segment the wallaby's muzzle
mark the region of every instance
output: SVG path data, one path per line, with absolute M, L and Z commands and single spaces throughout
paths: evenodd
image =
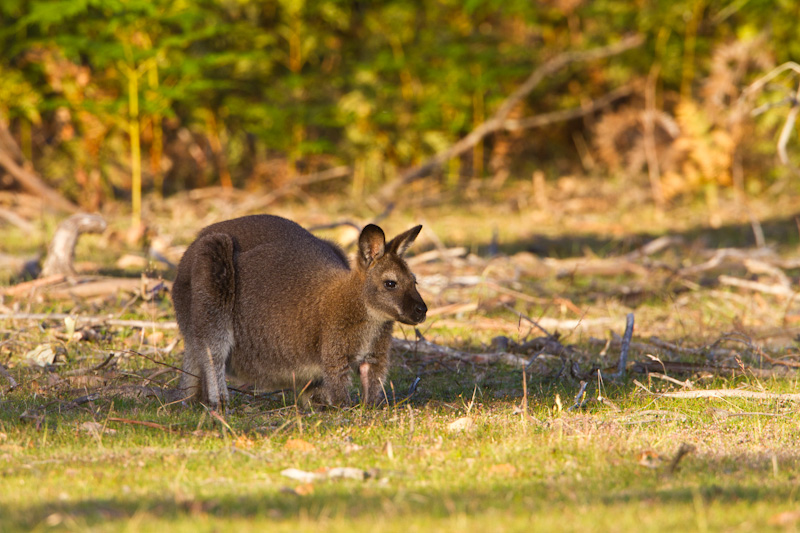
M 423 300 L 417 291 L 408 295 L 404 307 L 405 312 L 403 316 L 399 317 L 399 321 L 408 325 L 416 325 L 425 321 L 428 308 Z

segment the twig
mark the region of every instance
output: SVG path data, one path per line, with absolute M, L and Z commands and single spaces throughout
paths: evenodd
M 114 359 L 116 354 L 114 352 L 110 352 L 109 354 L 103 362 L 89 369 L 80 369 L 72 371 L 67 372 L 63 375 L 70 376 L 79 376 L 87 374 L 98 371 L 106 366 Z
M 634 326 L 634 313 L 628 313 L 626 317 L 626 328 L 621 342 L 620 355 L 619 357 L 617 370 L 614 374 L 603 375 L 604 378 L 615 379 L 621 379 L 625 377 L 628 358 Z
M 77 317 L 82 323 L 84 322 L 88 325 L 107 324 L 105 325 L 112 326 L 138 328 L 146 329 L 148 328 L 166 330 L 174 330 L 178 329 L 178 325 L 176 321 L 163 321 L 129 320 L 113 319 L 96 316 L 89 317 Z M 66 313 L 9 313 L 5 314 L 0 314 L 0 321 L 5 320 L 37 321 L 52 320 L 62 321 L 66 318 L 76 316 Z
M 519 119 L 512 119 L 506 120 L 503 124 L 503 128 L 510 131 L 514 131 L 522 129 L 541 127 L 558 122 L 571 120 L 589 115 L 612 104 L 612 103 L 633 93 L 633 88 L 628 85 L 618 88 L 590 102 L 586 106 L 540 114 L 535 116 Z
M 798 295 L 789 287 L 782 285 L 770 285 L 762 283 L 733 277 L 725 275 L 720 275 L 718 279 L 721 284 L 742 288 L 767 294 L 790 297 L 794 298 Z
M 0 364 L 0 373 L 9 383 L 10 387 L 7 392 L 9 392 L 13 390 L 18 387 L 18 384 L 11 374 L 7 370 L 4 365 Z
M 661 397 L 685 399 L 708 398 L 742 398 L 762 400 L 773 400 L 800 401 L 800 393 L 773 393 L 735 389 L 708 389 L 704 390 L 681 391 L 658 393 L 650 393 Z
M 581 381 L 579 390 L 575 397 L 574 402 L 572 406 L 567 409 L 570 411 L 582 408 L 585 402 L 584 398 L 585 396 L 585 392 L 588 382 L 586 381 Z
M 674 474 L 677 469 L 678 465 L 683 458 L 687 455 L 692 452 L 696 449 L 694 445 L 685 443 L 682 443 L 679 448 L 674 457 L 670 463 L 667 469 L 667 474 L 670 475 Z
M 36 279 L 14 285 L 3 290 L 4 295 L 15 296 L 26 294 L 32 291 L 32 290 L 63 282 L 67 277 L 63 274 L 57 274 L 55 275 Z
M 110 417 L 106 419 L 111 422 L 116 422 L 134 425 L 139 425 L 143 426 L 158 429 L 170 433 L 178 433 L 178 432 L 160 424 L 152 422 L 146 421 L 142 421 L 130 419 L 113 417 Z
M 671 377 L 663 374 L 652 372 L 648 374 L 651 377 L 676 384 L 681 386 L 685 388 L 692 388 L 693 386 L 691 382 L 687 380 L 688 381 L 681 381 Z
M 517 314 L 520 319 L 524 319 L 542 332 L 548 337 L 553 338 L 553 335 L 540 325 L 538 322 L 526 315 L 513 309 L 509 304 L 503 303 L 502 305 L 507 309 L 513 313 Z

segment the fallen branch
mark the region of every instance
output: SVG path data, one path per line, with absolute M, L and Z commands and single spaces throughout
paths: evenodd
M 633 88 L 630 86 L 624 86 L 616 89 L 599 98 L 592 101 L 587 105 L 575 108 L 545 113 L 530 117 L 519 119 L 512 119 L 506 120 L 503 124 L 503 128 L 510 131 L 540 127 L 559 122 L 571 120 L 589 115 L 608 106 L 616 101 L 633 93 Z
M 1 292 L 8 296 L 15 296 L 26 295 L 37 289 L 63 282 L 67 277 L 63 274 L 56 274 L 51 276 L 43 277 L 6 288 Z
M 14 157 L 4 150 L 0 148 L 0 167 L 4 168 L 15 180 L 23 189 L 39 198 L 46 204 L 59 210 L 73 213 L 78 211 L 78 207 L 51 188 L 36 174 L 24 168 L 16 161 Z M 13 142 L 13 138 L 8 134 L 4 119 L 0 118 L 0 130 L 6 143 Z M 15 151 L 18 156 L 22 154 L 14 142 Z
M 650 393 L 660 397 L 688 399 L 705 398 L 715 398 L 719 399 L 726 398 L 742 398 L 762 400 L 771 400 L 800 401 L 800 393 L 785 393 L 787 394 L 752 391 L 736 389 L 710 389 L 706 390 L 700 390 L 682 391 L 658 393 Z
M 486 136 L 505 127 L 506 120 L 511 111 L 535 88 L 549 76 L 572 63 L 594 60 L 619 54 L 644 44 L 644 38 L 640 35 L 632 35 L 615 44 L 584 51 L 564 52 L 536 68 L 529 76 L 499 107 L 492 116 L 451 147 L 439 152 L 420 165 L 405 172 L 397 179 L 386 184 L 378 193 L 378 197 L 387 200 L 395 197 L 400 188 L 428 175 L 445 162 L 471 149 Z
M 175 330 L 179 328 L 176 321 L 164 321 L 128 320 L 115 319 L 95 316 L 91 317 L 83 317 L 72 315 L 65 313 L 8 313 L 6 314 L 0 314 L 0 321 L 4 320 L 19 321 L 38 321 L 51 320 L 62 321 L 66 318 L 74 318 L 79 321 L 81 326 L 88 326 L 104 324 L 110 326 L 126 327 L 148 329 Z
M 11 374 L 7 370 L 4 365 L 0 364 L 0 374 L 9 382 L 10 388 L 7 390 L 9 391 L 13 390 L 18 387 L 18 384 Z
M 158 429 L 170 433 L 177 433 L 177 432 L 160 424 L 152 422 L 121 418 L 114 417 L 110 417 L 106 419 L 110 422 L 115 422 L 128 424 L 133 425 L 139 425 L 143 426 Z
M 42 278 L 60 274 L 71 276 L 76 274 L 73 265 L 75 247 L 79 236 L 83 233 L 101 233 L 107 228 L 107 223 L 100 215 L 84 214 L 77 214 L 70 217 L 59 225 L 49 246 L 47 255 L 41 273 Z
M 784 296 L 793 298 L 798 295 L 790 287 L 780 284 L 776 284 L 772 285 L 725 275 L 720 275 L 718 279 L 721 284 L 772 295 Z
M 696 449 L 694 445 L 685 443 L 681 443 L 681 444 L 674 457 L 670 463 L 667 469 L 667 474 L 671 475 L 675 473 L 680 462 L 685 456 L 692 452 Z

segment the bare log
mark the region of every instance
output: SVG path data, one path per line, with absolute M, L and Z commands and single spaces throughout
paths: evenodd
M 105 221 L 100 215 L 84 214 L 75 214 L 59 225 L 49 246 L 47 255 L 42 269 L 41 276 L 46 277 L 58 274 L 75 275 L 73 264 L 74 254 L 74 249 L 80 234 L 85 233 L 101 233 L 106 229 L 107 225 Z
M 405 172 L 397 179 L 386 184 L 378 193 L 378 197 L 385 200 L 393 198 L 398 189 L 421 178 L 425 177 L 445 162 L 471 149 L 486 136 L 506 127 L 506 120 L 512 109 L 545 79 L 570 64 L 613 56 L 642 45 L 645 39 L 640 35 L 632 35 L 615 44 L 584 51 L 564 52 L 536 68 L 522 84 L 504 101 L 492 116 L 451 147 L 439 152 L 420 165 Z

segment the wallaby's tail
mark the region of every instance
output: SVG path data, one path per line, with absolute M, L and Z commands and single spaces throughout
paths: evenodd
M 194 243 L 194 255 L 190 270 L 191 300 L 189 313 L 193 331 L 185 336 L 186 352 L 184 359 L 184 371 L 189 373 L 182 376 L 182 386 L 189 395 L 200 395 L 203 400 L 216 407 L 221 403 L 226 403 L 228 398 L 224 369 L 233 347 L 233 310 L 236 290 L 235 273 L 234 242 L 228 234 L 207 234 Z

